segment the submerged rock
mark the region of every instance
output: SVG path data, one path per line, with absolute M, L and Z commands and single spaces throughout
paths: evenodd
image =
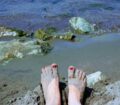
M 13 37 L 18 36 L 20 37 L 28 35 L 27 34 L 27 33 L 21 30 L 16 29 L 12 28 L 0 27 L 0 37 L 13 36 Z
M 85 33 L 89 33 L 94 31 L 94 26 L 89 23 L 89 22 L 84 19 L 80 17 L 72 17 L 69 21 L 69 22 L 71 26 L 71 27 L 75 33 L 80 34 Z
M 74 36 L 72 32 L 65 32 L 67 33 L 63 33 L 63 35 L 56 36 L 56 38 L 69 41 L 74 41 L 76 37 L 75 34 Z
M 38 40 L 43 40 L 44 41 L 49 40 L 53 38 L 53 36 L 47 34 L 44 30 L 40 29 L 36 31 L 35 34 L 35 38 L 40 39 Z
M 51 49 L 52 48 L 49 43 L 45 42 L 42 42 L 38 44 L 36 44 L 36 40 L 33 40 L 24 42 L 20 42 L 17 40 L 14 40 L 10 41 L 4 41 L 0 42 L 0 62 L 3 62 L 9 60 L 13 58 L 22 58 L 27 55 L 40 54 L 38 53 L 43 54 L 44 54 L 48 53 Z
M 39 39 L 39 40 L 42 40 L 42 41 L 47 41 L 52 39 L 62 39 L 63 40 L 73 41 L 75 39 L 75 35 L 74 36 L 72 32 L 67 32 L 62 34 L 62 35 L 56 35 L 57 33 L 53 33 L 54 32 L 53 29 L 50 29 L 46 31 L 42 30 L 42 29 L 40 29 L 35 32 L 35 38 Z M 53 33 L 53 34 L 52 34 Z
M 17 36 L 17 33 L 16 32 L 11 30 L 4 27 L 0 27 L 0 37 L 7 36 Z
M 26 36 L 27 36 L 27 32 L 26 32 L 22 30 L 16 29 L 12 29 L 10 30 L 17 33 L 17 36 L 21 37 Z

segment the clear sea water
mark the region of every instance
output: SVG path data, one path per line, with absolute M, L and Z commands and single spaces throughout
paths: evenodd
M 39 28 L 48 27 L 52 26 L 57 28 L 63 30 L 67 29 L 69 25 L 68 22 L 69 19 L 74 16 L 80 16 L 86 19 L 93 24 L 96 24 L 98 28 L 104 30 L 105 32 L 118 31 L 119 31 L 120 25 L 120 0 L 1 0 L 0 3 L 0 24 L 12 27 L 16 27 L 29 31 L 33 31 Z

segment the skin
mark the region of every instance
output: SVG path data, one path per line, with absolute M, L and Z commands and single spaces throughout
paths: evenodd
M 86 81 L 86 75 L 82 70 L 78 69 L 77 70 L 74 66 L 70 66 L 68 69 L 68 87 L 69 89 L 68 102 L 69 105 L 82 105 L 82 101 L 85 89 L 87 82 L 86 84 L 87 79 Z
M 54 64 L 47 66 L 43 68 L 42 67 L 41 80 L 42 85 L 45 98 L 46 102 L 46 105 L 61 105 L 60 91 L 59 86 L 58 68 L 57 64 Z M 70 66 L 68 69 L 68 89 L 69 87 L 68 103 L 70 105 L 82 105 L 82 103 L 81 103 L 84 93 L 86 85 L 86 75 L 82 70 L 78 69 L 77 70 L 74 66 Z
M 53 64 L 48 66 L 47 66 L 43 68 L 42 67 L 41 81 L 42 85 L 45 98 L 46 102 L 46 105 L 61 105 L 60 99 L 61 101 L 60 97 L 59 82 L 58 72 L 57 74 L 58 67 L 57 64 Z

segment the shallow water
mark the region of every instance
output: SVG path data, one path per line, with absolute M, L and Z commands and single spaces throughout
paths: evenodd
M 40 81 L 40 68 L 51 63 L 55 62 L 59 64 L 59 71 L 62 77 L 67 77 L 67 67 L 70 65 L 74 65 L 78 67 L 82 67 L 87 74 L 100 70 L 114 81 L 120 79 L 120 41 L 120 33 L 111 33 L 92 38 L 88 38 L 86 37 L 84 41 L 80 42 L 70 42 L 62 41 L 58 40 L 53 42 L 54 49 L 49 54 L 44 56 L 38 55 L 28 56 L 22 59 L 15 59 L 10 62 L 4 66 L 0 63 L 0 94 L 1 92 L 0 98 L 3 96 L 8 97 L 6 96 L 13 97 L 13 93 L 11 96 L 9 94 L 9 90 L 11 91 L 18 90 L 21 95 L 23 90 L 33 89 Z M 99 31 L 102 30 L 102 33 L 111 32 L 120 32 L 120 0 L 50 0 L 52 1 L 46 0 L 0 0 L 0 25 L 11 27 L 16 27 L 28 31 L 33 31 L 39 28 L 50 27 L 55 27 L 61 31 L 68 31 L 69 27 L 68 21 L 71 17 L 76 16 L 80 16 L 88 20 L 92 24 L 96 24 Z M 5 82 L 8 86 L 1 90 L 1 87 Z M 99 34 L 101 35 L 101 31 Z
M 15 59 L 10 62 L 6 65 L 5 66 L 1 65 L 0 66 L 0 80 L 3 81 L 7 81 L 9 84 L 15 82 L 14 85 L 17 85 L 22 84 L 22 87 L 26 87 L 30 89 L 35 87 L 39 82 L 40 78 L 40 68 L 44 66 L 52 63 L 55 62 L 59 64 L 59 71 L 61 75 L 61 77 L 67 77 L 67 67 L 70 65 L 74 65 L 78 67 L 82 67 L 86 72 L 88 74 L 99 70 L 109 77 L 114 81 L 120 79 L 120 55 L 119 57 L 120 51 L 120 35 L 119 33 L 117 34 L 113 33 L 111 34 L 107 34 L 102 36 L 94 37 L 96 38 L 91 38 L 83 42 L 78 42 L 72 43 L 74 42 L 56 41 L 52 44 L 55 45 L 54 50 L 53 48 L 52 52 L 47 55 L 43 56 L 39 55 L 29 56 L 22 59 Z

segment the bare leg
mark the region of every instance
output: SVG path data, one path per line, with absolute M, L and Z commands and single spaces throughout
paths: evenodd
M 86 81 L 86 76 L 84 72 L 80 70 L 75 68 L 74 66 L 70 66 L 68 69 L 68 85 L 69 89 L 68 102 L 69 105 L 82 105 L 81 101 L 82 101 L 84 93 L 85 88 L 87 83 L 86 84 L 87 79 Z
M 46 105 L 61 105 L 60 95 L 59 84 L 59 78 L 57 72 L 58 66 L 56 64 L 52 64 L 52 65 L 44 67 L 43 69 L 42 67 L 41 81 L 42 85 L 45 98 L 46 102 Z

